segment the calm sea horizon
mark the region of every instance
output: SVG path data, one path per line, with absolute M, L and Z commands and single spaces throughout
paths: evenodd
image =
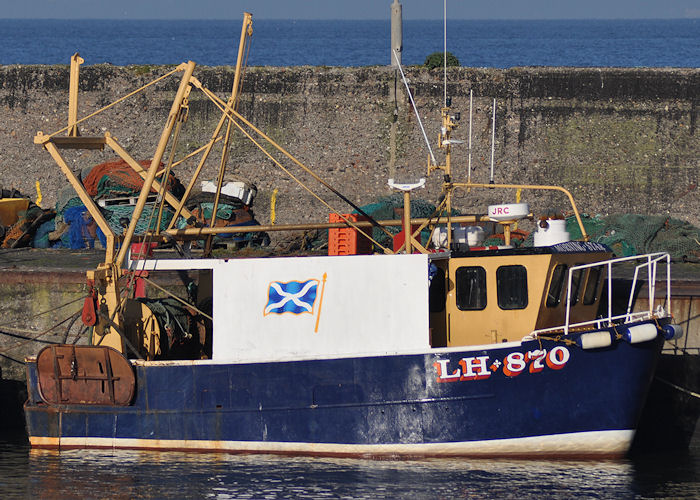
M 504 68 L 519 66 L 630 67 L 700 67 L 700 19 L 678 19 L 674 20 L 447 20 L 447 47 L 459 60 L 462 66 Z M 241 26 L 241 20 L 92 20 L 0 19 L 0 64 L 67 64 L 71 55 L 78 51 L 88 64 L 110 63 L 116 65 L 176 64 L 189 59 L 206 66 L 234 65 Z M 362 21 L 254 20 L 254 34 L 248 63 L 252 66 L 369 66 L 389 64 L 390 24 L 388 20 Z M 443 51 L 443 20 L 404 20 L 403 25 L 403 65 L 421 65 L 429 54 Z

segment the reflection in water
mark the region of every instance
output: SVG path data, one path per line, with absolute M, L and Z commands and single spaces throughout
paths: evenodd
M 611 461 L 552 461 L 453 459 L 385 461 L 257 455 L 189 454 L 166 452 L 115 450 L 71 450 L 63 452 L 31 450 L 23 443 L 0 442 L 0 493 L 3 498 L 200 498 L 432 498 L 623 498 L 646 497 L 688 498 L 700 496 L 700 449 L 688 455 L 651 455 L 633 460 Z

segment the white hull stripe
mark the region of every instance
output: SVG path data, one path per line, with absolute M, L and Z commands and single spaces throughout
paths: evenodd
M 54 448 L 109 448 L 171 450 L 175 449 L 199 451 L 334 455 L 382 455 L 473 456 L 493 456 L 582 455 L 622 455 L 628 450 L 634 435 L 634 430 L 611 430 L 609 431 L 596 431 L 518 438 L 465 442 L 398 444 L 356 444 L 277 442 L 189 440 L 159 440 L 116 438 L 41 437 L 35 436 L 30 437 L 31 445 L 35 447 Z

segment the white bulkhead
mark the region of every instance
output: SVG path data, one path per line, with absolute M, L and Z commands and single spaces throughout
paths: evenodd
M 429 349 L 428 318 L 428 256 L 415 255 L 305 257 L 246 259 L 231 259 L 213 264 L 213 360 L 219 362 L 274 361 L 288 359 L 302 359 L 411 352 Z

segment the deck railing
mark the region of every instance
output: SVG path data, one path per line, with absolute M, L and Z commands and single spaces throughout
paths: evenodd
M 533 331 L 527 338 L 534 338 L 541 334 L 563 331 L 566 336 L 571 329 L 592 326 L 596 328 L 610 327 L 620 320 L 626 323 L 631 321 L 649 319 L 670 314 L 671 308 L 671 263 L 670 254 L 663 252 L 648 254 L 611 259 L 604 261 L 573 266 L 569 269 L 567 284 L 566 313 L 564 325 Z M 572 299 L 571 295 L 573 277 L 576 271 L 588 269 L 601 266 L 607 270 L 607 315 L 591 320 L 570 324 Z M 636 262 L 625 313 L 613 315 L 613 265 L 618 265 L 626 262 Z M 638 285 L 646 277 L 649 301 L 648 310 L 633 312 L 633 308 Z M 665 283 L 665 296 L 659 298 L 660 302 L 655 310 L 657 286 L 657 265 L 664 260 L 666 264 Z M 578 294 L 583 287 L 578 287 Z

